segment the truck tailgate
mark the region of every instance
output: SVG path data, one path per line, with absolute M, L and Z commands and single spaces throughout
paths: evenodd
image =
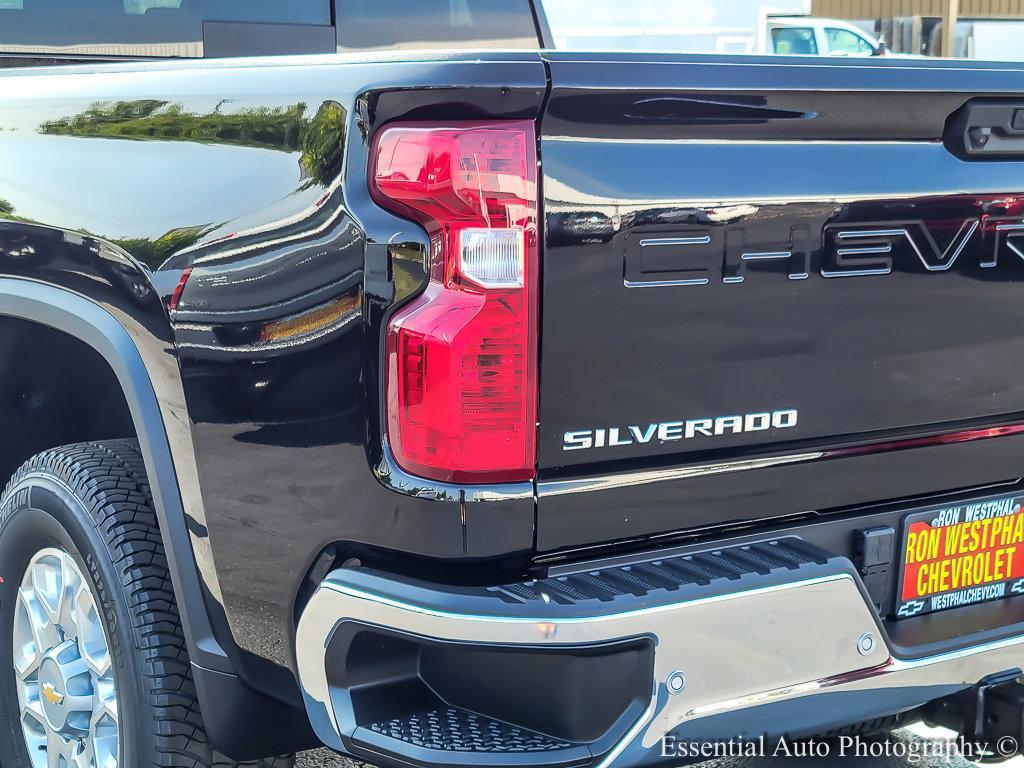
M 546 236 L 543 256 L 538 545 L 541 550 L 831 509 L 1011 480 L 1022 474 L 1013 456 L 1024 446 L 1015 426 L 1024 410 L 1024 161 L 960 158 L 942 140 L 959 136 L 950 118 L 970 102 L 1024 108 L 1024 69 L 946 61 L 843 61 L 833 65 L 773 58 L 549 53 L 553 91 L 540 131 Z

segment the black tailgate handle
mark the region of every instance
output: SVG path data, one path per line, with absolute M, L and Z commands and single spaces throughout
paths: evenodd
M 966 159 L 975 158 L 1024 158 L 1024 101 L 969 102 L 952 115 L 947 125 L 945 140 L 947 146 L 955 153 Z

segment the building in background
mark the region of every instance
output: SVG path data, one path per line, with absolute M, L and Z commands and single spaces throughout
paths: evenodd
M 845 19 L 858 23 L 883 38 L 894 52 L 992 60 L 1021 60 L 1024 56 L 1024 0 L 811 0 L 812 15 Z

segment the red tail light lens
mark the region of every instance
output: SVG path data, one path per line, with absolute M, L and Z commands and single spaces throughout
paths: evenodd
M 410 124 L 385 127 L 375 142 L 370 182 L 371 194 L 381 206 L 422 223 L 431 237 L 430 283 L 424 293 L 394 315 L 387 330 L 387 434 L 396 462 L 409 473 L 437 480 L 468 483 L 517 481 L 533 478 L 536 442 L 538 214 L 534 124 L 520 121 L 438 125 Z

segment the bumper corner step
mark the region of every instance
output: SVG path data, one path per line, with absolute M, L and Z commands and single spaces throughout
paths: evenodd
M 479 765 L 485 763 L 489 766 L 574 766 L 592 763 L 593 755 L 586 746 L 555 738 L 518 726 L 452 706 L 440 705 L 358 727 L 351 737 L 352 746 L 358 751 L 371 754 L 402 755 L 403 759 L 423 765 Z

